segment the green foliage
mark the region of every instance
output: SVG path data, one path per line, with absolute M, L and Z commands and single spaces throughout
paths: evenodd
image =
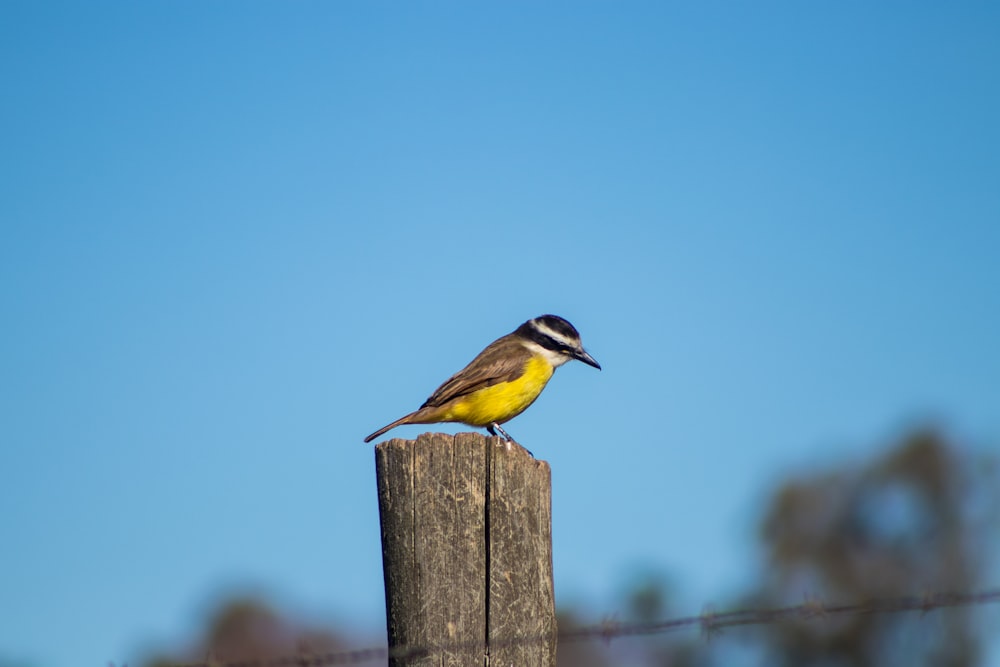
M 982 663 L 982 635 L 977 630 L 978 607 L 943 608 L 929 613 L 851 614 L 823 617 L 824 606 L 941 592 L 969 592 L 983 587 L 995 541 L 1000 499 L 996 461 L 976 457 L 932 431 L 918 431 L 903 438 L 869 462 L 839 466 L 787 480 L 771 492 L 758 532 L 766 554 L 756 587 L 719 609 L 759 609 L 809 604 L 817 610 L 810 618 L 764 623 L 706 638 L 691 633 L 653 634 L 605 642 L 593 639 L 559 645 L 559 665 L 570 667 L 708 667 L 737 664 L 812 667 L 938 666 L 973 667 Z M 336 634 L 290 621 L 260 600 L 245 598 L 226 602 L 208 622 L 204 636 L 190 649 L 149 662 L 147 667 L 164 667 L 187 660 L 248 661 L 368 646 L 352 640 L 347 647 Z M 621 598 L 624 617 L 609 620 L 607 625 L 654 623 L 679 612 L 672 605 L 667 576 L 655 570 L 633 572 Z M 561 633 L 584 625 L 585 609 L 560 610 L 558 621 Z
M 848 466 L 789 481 L 776 491 L 760 528 L 767 558 L 759 589 L 750 592 L 742 606 L 782 606 L 815 599 L 820 605 L 943 591 L 968 592 L 983 584 L 984 565 L 995 534 L 998 487 L 994 469 L 970 458 L 969 454 L 947 443 L 942 436 L 929 430 L 910 434 L 881 457 L 863 466 Z M 752 640 L 762 645 L 772 665 L 839 665 L 863 667 L 879 665 L 944 665 L 970 667 L 979 663 L 981 637 L 976 634 L 973 617 L 979 610 L 967 607 L 936 611 L 934 619 L 922 619 L 915 614 L 856 615 L 823 622 L 801 621 L 769 625 L 753 631 Z

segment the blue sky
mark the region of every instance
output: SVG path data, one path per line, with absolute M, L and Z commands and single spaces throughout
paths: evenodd
M 219 592 L 257 587 L 312 617 L 378 628 L 383 602 L 373 451 L 362 437 L 413 408 L 492 339 L 547 311 L 570 318 L 604 371 L 573 363 L 560 369 L 542 398 L 507 429 L 553 469 L 556 600 L 605 608 L 633 567 L 654 568 L 674 577 L 691 614 L 730 595 L 753 575 L 755 525 L 767 488 L 786 474 L 871 453 L 911 424 L 934 419 L 968 442 L 995 445 L 1000 437 L 1000 123 L 998 10 L 987 3 L 516 3 L 5 2 L 0 10 L 2 156 L 0 160 L 0 508 L 5 567 L 0 570 L 0 657 L 53 666 L 137 662 L 152 642 L 187 639 Z

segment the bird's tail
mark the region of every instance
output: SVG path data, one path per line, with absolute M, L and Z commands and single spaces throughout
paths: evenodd
M 384 434 L 390 430 L 398 426 L 408 424 L 430 423 L 437 421 L 434 417 L 433 413 L 438 411 L 431 409 L 423 408 L 406 415 L 383 427 L 365 438 L 363 442 L 368 443 Z

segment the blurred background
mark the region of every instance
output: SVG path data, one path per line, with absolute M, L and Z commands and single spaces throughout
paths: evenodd
M 552 467 L 555 587 L 563 628 L 610 619 L 627 622 L 735 608 L 995 587 L 1000 427 L 1000 39 L 1000 9 L 988 3 L 610 3 L 8 2 L 0 5 L 0 155 L 0 666 L 162 665 L 212 655 L 265 656 L 307 648 L 379 646 L 384 640 L 384 604 L 373 451 L 361 438 L 414 408 L 489 342 L 542 312 L 568 317 L 604 370 L 569 363 L 507 431 Z M 694 632 L 561 648 L 561 665 L 1000 665 L 998 613 L 987 607 L 748 628 L 708 642 Z M 405 426 L 393 434 L 412 438 L 426 428 Z

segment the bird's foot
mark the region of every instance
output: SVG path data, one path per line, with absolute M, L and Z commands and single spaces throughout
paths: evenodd
M 509 451 L 511 443 L 517 445 L 526 450 L 534 459 L 534 455 L 528 450 L 514 440 L 498 423 L 494 422 L 486 428 L 491 435 L 496 436 L 498 431 L 505 440 Z
M 513 438 L 507 433 L 502 428 L 499 423 L 495 422 L 487 427 L 488 432 L 492 435 L 496 436 L 497 432 L 508 442 L 514 442 Z

